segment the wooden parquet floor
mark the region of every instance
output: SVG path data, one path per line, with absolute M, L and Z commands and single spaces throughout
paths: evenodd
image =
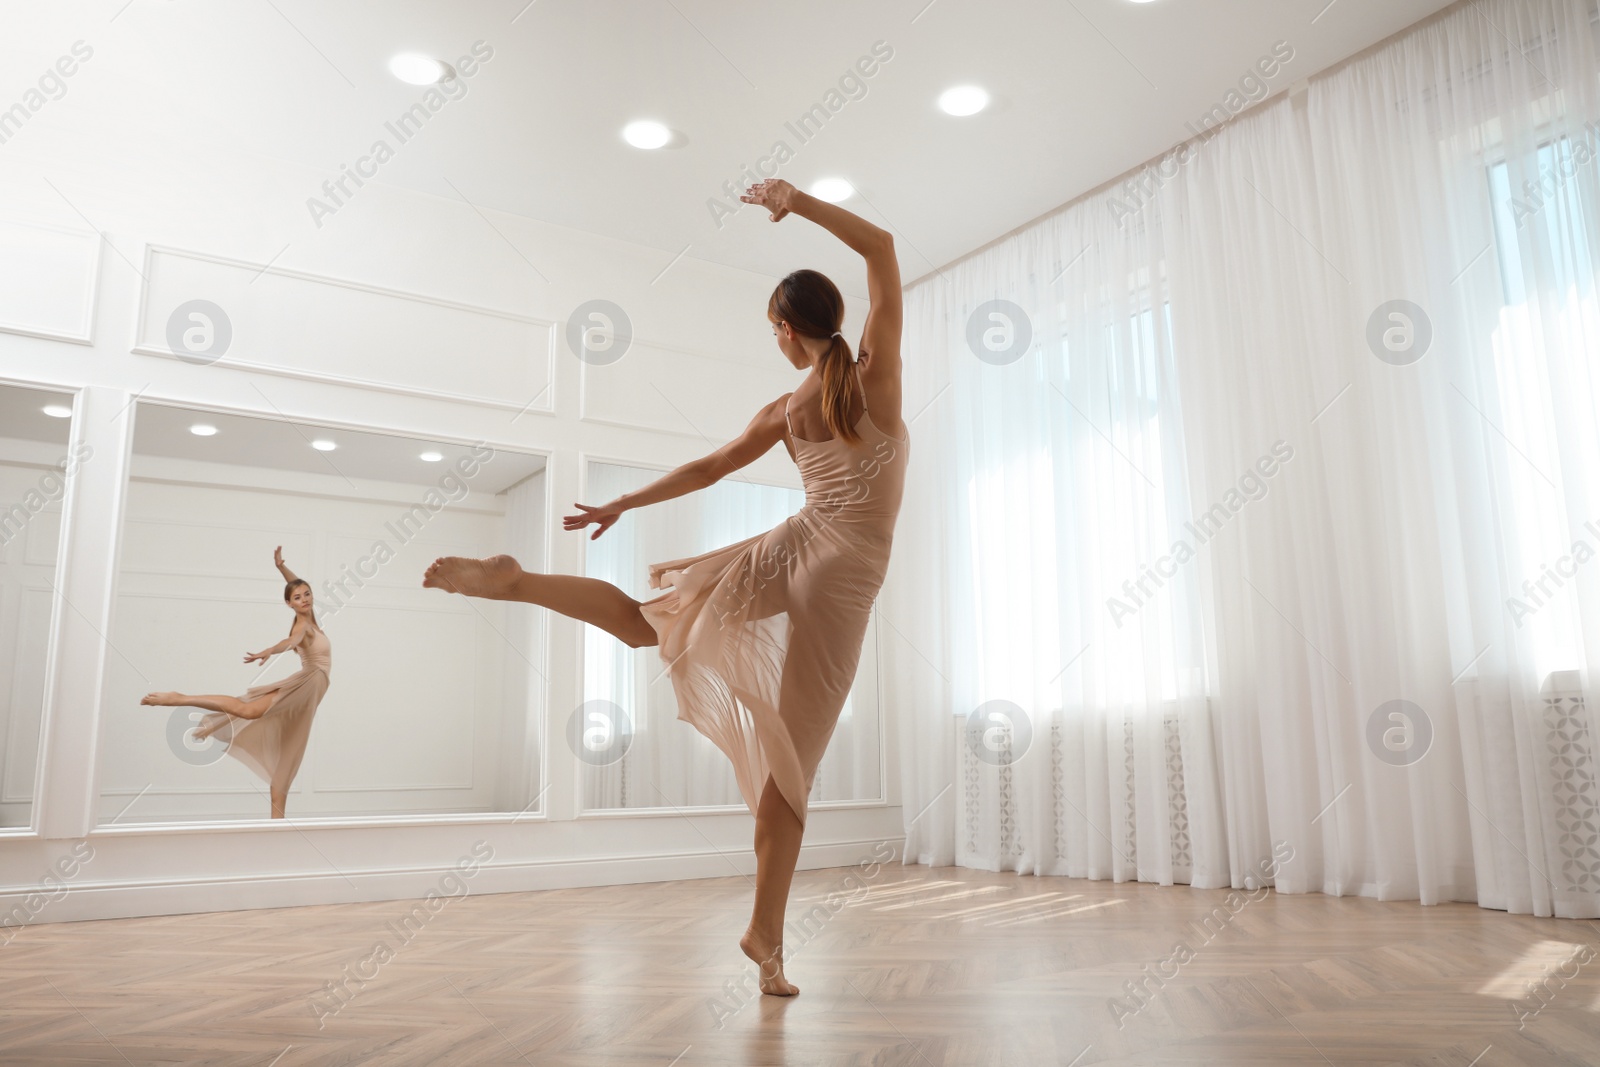
M 750 884 L 742 878 L 459 897 L 429 912 L 400 901 L 31 926 L 0 948 L 0 1064 L 458 1065 L 1002 1065 L 1393 1064 L 1464 1067 L 1600 1064 L 1600 924 L 1503 915 L 1465 904 L 1436 906 L 1317 896 L 1236 895 L 1230 911 L 1227 892 L 889 865 L 861 885 L 847 868 L 799 873 L 793 899 L 787 945 L 799 997 L 784 1002 L 740 991 L 751 970 L 735 946 L 749 913 Z M 1124 983 L 1143 981 L 1138 999 Z

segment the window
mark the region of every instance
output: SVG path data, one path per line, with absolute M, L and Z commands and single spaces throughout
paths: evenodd
M 1543 143 L 1522 167 L 1505 160 L 1490 163 L 1487 174 L 1503 300 L 1491 338 L 1499 409 L 1490 413 L 1507 444 L 1504 456 L 1508 496 L 1504 532 L 1510 551 L 1510 579 L 1514 586 L 1508 607 L 1517 628 L 1529 631 L 1537 676 L 1581 667 L 1584 661 L 1579 621 L 1571 595 L 1573 579 L 1585 553 L 1600 553 L 1596 516 L 1568 515 L 1566 489 L 1581 484 L 1586 499 L 1600 499 L 1600 457 L 1594 448 L 1556 438 L 1557 407 L 1580 400 L 1561 394 L 1593 388 L 1594 337 L 1600 336 L 1600 310 L 1596 307 L 1593 239 L 1599 219 L 1592 196 L 1600 142 L 1600 129 L 1590 127 L 1585 141 L 1562 136 Z M 1530 175 L 1515 189 L 1517 176 Z

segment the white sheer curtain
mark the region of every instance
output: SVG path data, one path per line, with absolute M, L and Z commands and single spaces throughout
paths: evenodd
M 632 732 L 625 755 L 615 761 L 585 760 L 583 793 L 585 809 L 743 805 L 727 758 L 691 726 L 677 722 L 677 702 L 656 648 L 632 649 L 593 627 L 584 628 L 585 701 L 608 701 L 622 712 L 600 708 L 618 730 Z M 699 554 L 765 532 L 795 512 L 804 500 L 802 491 L 731 478 L 695 494 L 627 514 L 599 540 L 587 542 L 586 575 L 612 582 L 636 598 L 647 599 L 660 593 L 648 587 L 648 565 Z M 846 704 L 813 785 L 810 801 L 873 799 L 881 795 L 881 743 L 874 674 L 864 669 L 856 691 Z M 660 472 L 593 461 L 588 468 L 588 490 L 595 498 L 608 499 L 650 483 Z M 557 734 L 566 729 L 565 719 L 551 724 Z M 873 660 L 864 654 L 864 668 Z
M 1600 857 L 1593 756 L 1596 723 L 1592 668 L 1600 651 L 1600 575 L 1577 564 L 1531 599 L 1523 586 L 1585 541 L 1592 556 L 1600 544 L 1589 523 L 1600 514 L 1600 390 L 1594 374 L 1600 351 L 1595 282 L 1600 244 L 1600 83 L 1590 2 L 1522 0 L 1460 9 L 1310 88 L 1306 123 L 1320 175 L 1332 177 L 1334 161 L 1355 156 L 1385 161 L 1362 183 L 1341 171 L 1324 216 L 1328 258 L 1345 266 L 1351 284 L 1331 284 L 1336 328 L 1360 327 L 1379 303 L 1401 297 L 1419 304 L 1433 325 L 1433 349 L 1418 362 L 1400 367 L 1349 357 L 1355 406 L 1329 412 L 1325 433 L 1343 446 L 1328 468 L 1343 474 L 1354 498 L 1357 477 L 1383 487 L 1373 514 L 1388 556 L 1360 637 L 1369 646 L 1351 678 L 1372 702 L 1394 696 L 1414 699 L 1433 720 L 1441 750 L 1403 770 L 1370 765 L 1365 806 L 1335 807 L 1321 829 L 1329 858 L 1322 880 L 1353 879 L 1399 896 L 1462 897 L 1515 912 L 1600 916 Z M 1407 811 L 1415 846 L 1363 827 Z M 1374 451 L 1359 467 L 1349 459 L 1357 440 Z
M 1205 635 L 1195 559 L 1166 562 L 1190 515 L 1158 222 L 1154 215 L 1121 221 L 1106 198 L 1080 204 L 910 290 L 907 295 L 908 413 L 917 449 L 881 616 L 896 638 L 885 643 L 887 690 L 903 707 L 904 795 L 911 822 L 907 852 L 928 863 L 1216 886 L 1227 882 L 1204 668 Z
M 1119 189 L 1081 203 L 916 286 L 907 296 L 912 393 L 934 401 L 914 427 L 922 444 L 906 515 L 923 533 L 902 538 L 882 612 L 901 629 L 887 665 L 908 726 L 904 777 L 910 848 L 921 860 L 1153 880 L 1190 880 L 1424 900 L 1459 899 L 1535 914 L 1600 915 L 1593 667 L 1600 649 L 1600 325 L 1594 286 L 1600 239 L 1600 73 L 1588 0 L 1500 0 L 1461 6 L 1226 128 L 1157 173 L 1158 196 L 1132 215 Z M 1033 749 L 1009 767 L 971 766 L 948 724 L 1007 688 L 1035 721 Z M 1023 305 L 1038 347 L 1004 368 L 971 357 L 963 317 L 995 297 Z M 1131 574 L 1139 610 L 1106 626 L 1106 598 Z M 930 571 L 950 575 L 946 591 L 910 580 Z M 1063 380 L 1049 378 L 1066 322 Z M 1146 331 L 1154 370 L 1136 376 Z M 1042 679 L 1076 654 L 1055 690 Z M 1069 846 L 1087 824 L 1086 864 Z M 1044 398 L 1061 390 L 1075 402 L 1051 411 Z

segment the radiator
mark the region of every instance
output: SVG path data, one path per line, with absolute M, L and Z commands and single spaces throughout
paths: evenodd
M 957 839 L 965 858 L 1012 869 L 1023 853 L 1015 778 L 1021 771 L 1010 763 L 1010 727 L 996 729 L 1001 765 L 993 767 L 976 757 L 967 744 L 965 718 L 954 718 L 954 741 L 962 790 L 958 810 Z M 1164 759 L 1167 805 L 1165 814 L 1170 836 L 1170 861 L 1174 882 L 1187 883 L 1192 875 L 1192 856 L 1180 721 L 1175 704 L 1163 718 Z M 1111 826 L 1097 826 L 1090 832 L 1111 842 L 1114 849 L 1142 870 L 1158 866 L 1148 851 L 1155 846 L 1147 842 L 1145 858 L 1140 859 L 1138 796 L 1133 722 L 1124 720 L 1120 747 L 1123 755 L 1121 783 L 1114 772 L 1109 774 L 1114 792 Z M 1066 749 L 1060 711 L 1049 716 L 1049 729 L 1043 738 L 1036 731 L 1034 745 L 1047 739 L 1053 825 L 1037 837 L 1053 841 L 1057 860 L 1067 854 L 1066 829 L 1082 803 L 1072 799 L 1066 779 Z M 983 783 L 987 774 L 994 780 L 991 816 L 998 828 L 998 855 L 983 854 L 978 832 L 985 819 Z M 1038 766 L 1031 759 L 1025 766 Z
M 1551 801 L 1562 882 L 1569 891 L 1594 894 L 1600 891 L 1600 804 L 1597 800 L 1593 742 L 1588 725 L 1588 716 L 1578 671 L 1552 672 L 1541 691 L 1542 721 L 1538 724 L 1545 738 Z

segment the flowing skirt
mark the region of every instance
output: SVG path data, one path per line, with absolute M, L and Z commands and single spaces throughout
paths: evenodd
M 641 612 L 658 634 L 660 656 L 668 667 L 678 704 L 678 718 L 693 725 L 730 758 L 742 797 L 754 815 L 769 775 L 804 826 L 814 776 L 854 681 L 873 601 L 882 581 L 887 544 L 878 553 L 839 540 L 837 530 L 804 510 L 768 532 L 699 556 L 652 565 L 648 576 L 653 589 L 671 585 L 671 590 L 641 605 Z
M 269 709 L 257 719 L 245 719 L 218 712 L 210 713 L 203 717 L 195 734 L 202 739 L 214 734 L 227 745 L 226 751 L 266 781 L 274 792 L 287 792 L 302 762 L 315 712 L 330 684 L 328 673 L 320 667 L 309 666 L 280 680 L 251 688 L 237 699 L 247 702 L 272 694 L 277 694 Z

